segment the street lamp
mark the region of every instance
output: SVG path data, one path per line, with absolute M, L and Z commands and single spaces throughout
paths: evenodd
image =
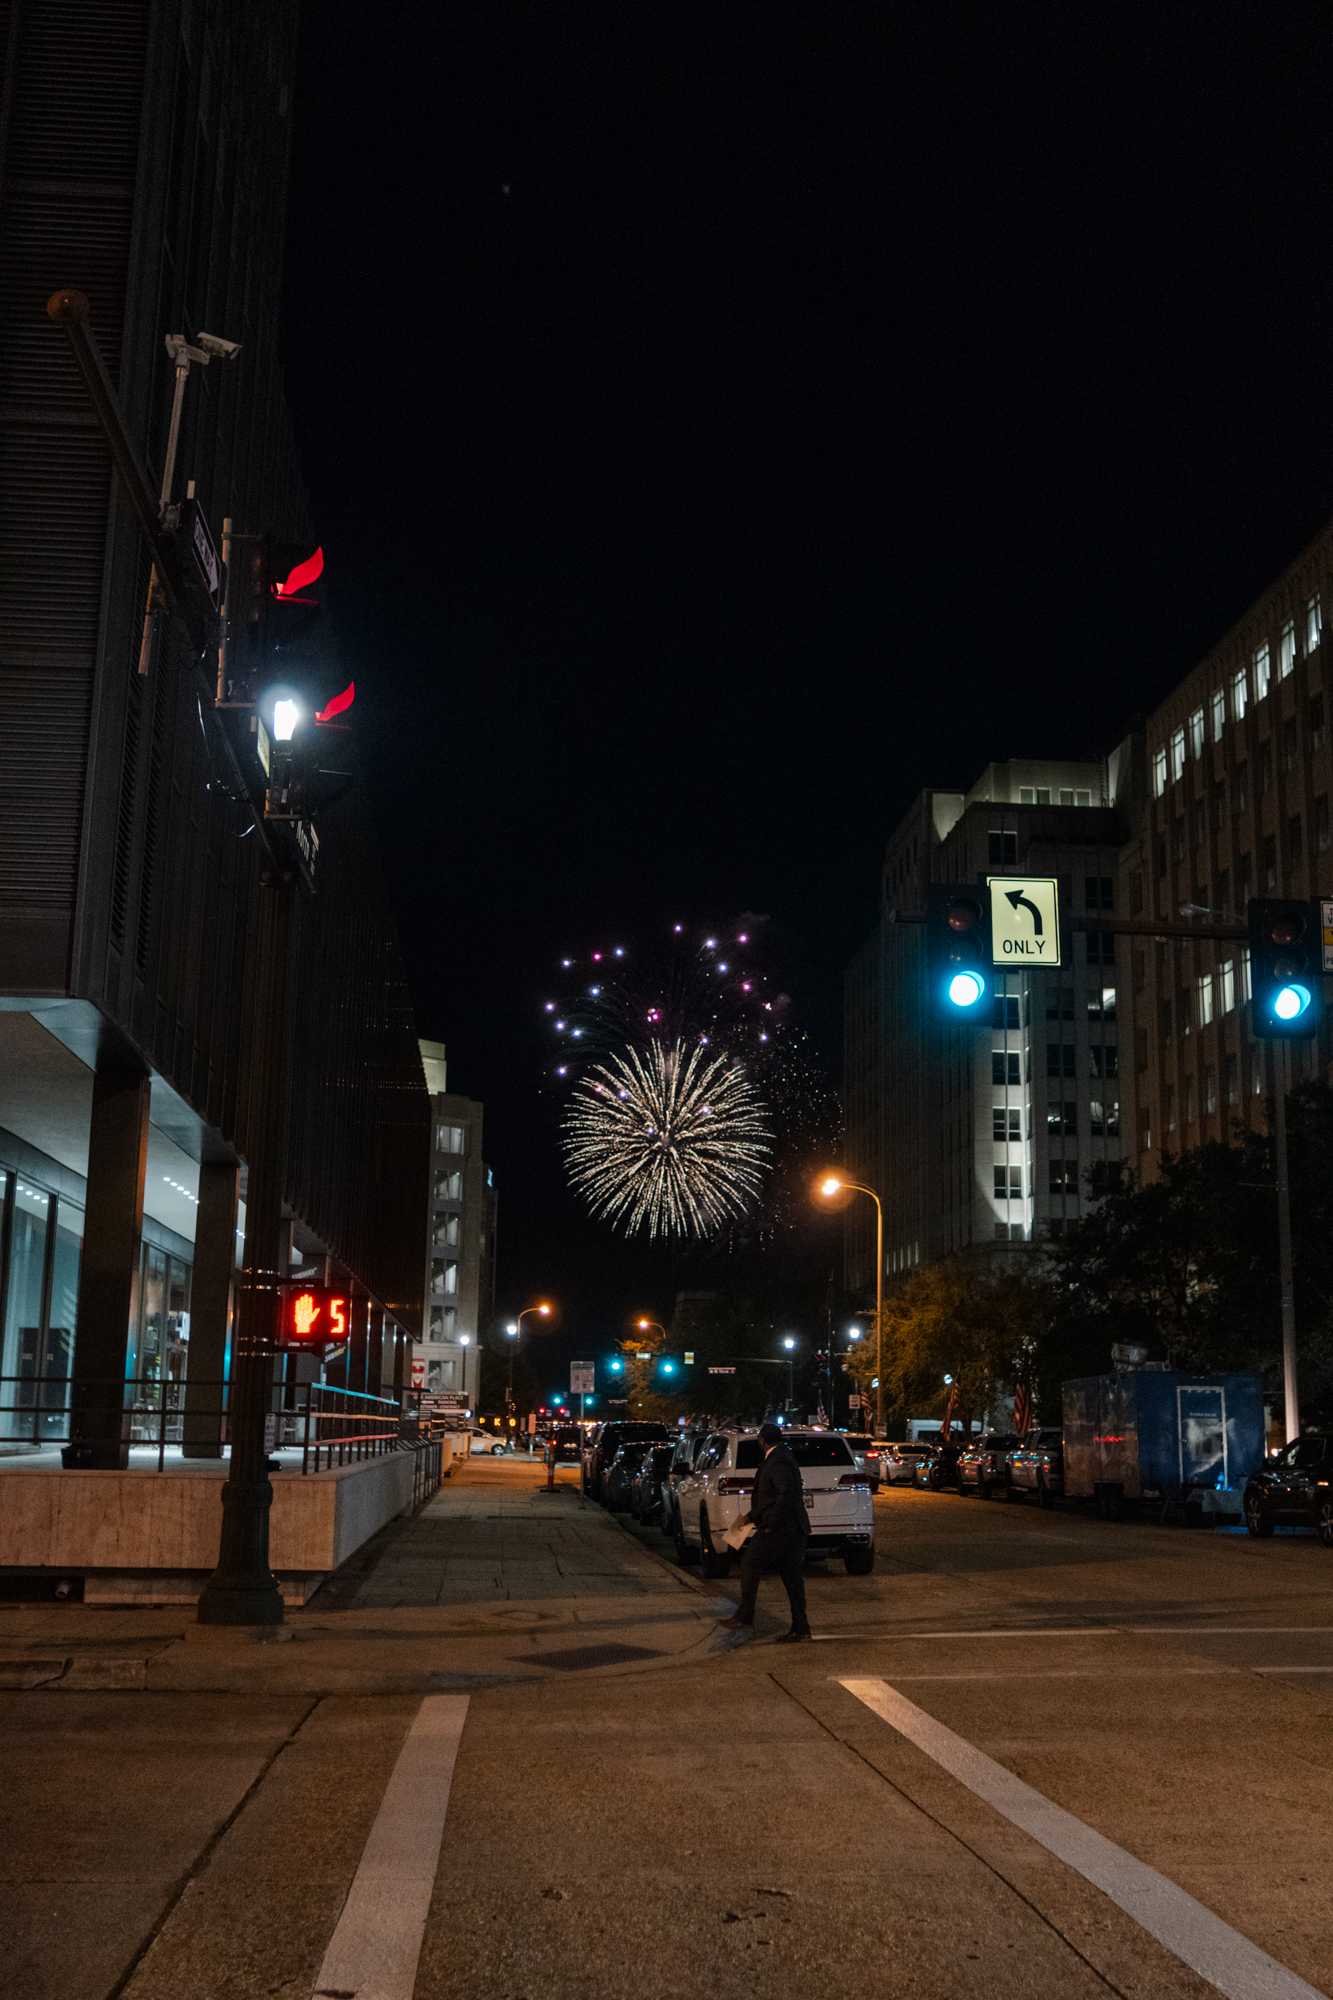
M 530 1314 L 536 1314 L 548 1319 L 553 1310 L 551 1302 L 541 1301 L 522 1309 L 514 1320 L 506 1328 L 506 1336 L 515 1345 L 510 1346 L 509 1353 L 507 1387 L 507 1403 L 512 1407 L 513 1399 L 513 1364 L 515 1347 L 520 1337 L 522 1320 Z
M 642 1332 L 656 1329 L 665 1339 L 669 1338 L 666 1328 L 659 1322 L 643 1315 L 635 1320 L 636 1329 Z
M 883 1322 L 882 1318 L 884 1255 L 884 1228 L 883 1205 L 879 1194 L 871 1187 L 851 1181 L 831 1172 L 819 1182 L 818 1192 L 827 1201 L 843 1191 L 862 1193 L 874 1201 L 876 1210 L 876 1254 L 875 1287 L 876 1346 L 875 1413 L 876 1434 L 882 1436 L 884 1431 L 884 1417 L 882 1379 L 883 1371 Z

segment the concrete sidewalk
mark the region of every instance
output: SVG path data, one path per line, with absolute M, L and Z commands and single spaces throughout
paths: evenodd
M 601 1509 L 581 1500 L 576 1469 L 562 1468 L 555 1493 L 545 1493 L 545 1470 L 526 1461 L 470 1460 L 417 1517 L 391 1523 L 305 1607 L 275 1630 L 200 1627 L 182 1609 L 113 1611 L 78 1605 L 12 1607 L 0 1610 L 0 1686 L 263 1694 L 406 1693 L 465 1690 L 572 1674 L 631 1673 L 659 1667 L 713 1647 L 720 1601 L 642 1546 Z

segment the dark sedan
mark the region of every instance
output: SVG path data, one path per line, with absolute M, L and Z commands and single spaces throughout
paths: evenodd
M 602 1497 L 608 1511 L 632 1511 L 632 1484 L 644 1457 L 651 1448 L 651 1440 L 632 1441 L 621 1444 L 604 1475 Z
M 662 1486 L 676 1452 L 676 1443 L 668 1441 L 649 1445 L 644 1451 L 631 1482 L 630 1493 L 630 1510 L 641 1525 L 651 1526 L 659 1519 L 662 1502 Z
M 1251 1536 L 1270 1537 L 1277 1525 L 1312 1525 L 1324 1547 L 1333 1550 L 1333 1433 L 1308 1433 L 1282 1447 L 1251 1476 L 1244 1493 L 1244 1516 Z
M 1003 1490 L 1007 1483 L 1008 1470 L 1006 1462 L 1007 1454 L 1020 1444 L 1017 1434 L 988 1433 L 970 1439 L 958 1455 L 957 1476 L 960 1491 L 975 1489 L 981 1498 L 990 1499 L 997 1490 Z
M 628 1441 L 657 1442 L 668 1440 L 670 1434 L 663 1423 L 614 1420 L 604 1424 L 592 1436 L 585 1447 L 583 1457 L 583 1491 L 593 1499 L 602 1500 L 604 1483 L 607 1471 L 621 1445 Z

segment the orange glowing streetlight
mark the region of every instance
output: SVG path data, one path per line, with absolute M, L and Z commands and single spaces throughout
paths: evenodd
M 555 1308 L 550 1301 L 539 1301 L 520 1310 L 516 1318 L 508 1323 L 505 1330 L 507 1337 L 511 1344 L 509 1350 L 507 1400 L 512 1406 L 513 1394 L 513 1365 L 514 1351 L 521 1334 L 522 1320 L 532 1313 L 549 1319 Z
M 884 1228 L 883 1205 L 879 1194 L 872 1187 L 852 1181 L 837 1173 L 831 1172 L 821 1178 L 816 1192 L 827 1201 L 842 1192 L 859 1192 L 873 1200 L 876 1208 L 876 1263 L 875 1278 L 876 1300 L 876 1429 L 878 1434 L 883 1435 L 884 1420 L 882 1291 L 884 1266 Z

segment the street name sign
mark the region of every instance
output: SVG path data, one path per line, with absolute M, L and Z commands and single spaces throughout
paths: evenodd
M 1059 919 L 1058 881 L 1054 878 L 1018 878 L 1007 876 L 987 878 L 990 905 L 993 964 L 1001 967 L 1015 964 L 1058 967 L 1062 964 Z
M 735 1365 L 710 1365 L 707 1372 L 711 1375 L 733 1375 L 737 1372 Z

